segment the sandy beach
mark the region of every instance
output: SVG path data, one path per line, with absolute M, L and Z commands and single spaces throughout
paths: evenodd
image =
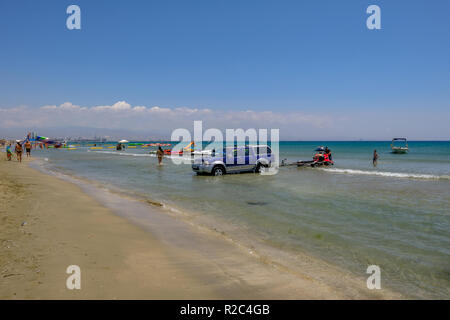
M 26 163 L 19 164 L 15 162 L 0 161 L 1 187 L 1 237 L 0 270 L 1 274 L 0 299 L 67 299 L 162 298 L 218 297 L 205 286 L 197 283 L 169 261 L 163 248 L 150 235 L 113 214 L 81 191 L 74 185 L 40 173 L 27 167 Z M 68 290 L 65 285 L 66 279 L 69 275 L 65 273 L 67 267 L 73 264 L 80 266 L 82 275 L 82 290 Z
M 280 305 L 297 300 L 450 300 L 450 58 L 450 18 L 450 1 L 374 1 L 369 3 L 360 1 L 224 1 L 192 2 L 180 1 L 70 1 L 1 1 L 0 118 L 0 301 L 16 304 L 22 300 L 156 300 L 158 307 L 166 299 L 201 305 L 201 301 L 264 300 Z
M 146 210 L 154 214 L 148 228 L 133 224 L 133 215 L 126 219 L 116 214 L 112 208 L 120 209 L 120 204 L 135 200 L 119 199 L 116 203 L 110 202 L 110 208 L 87 194 L 80 186 L 44 173 L 29 167 L 26 158 L 23 163 L 0 161 L 0 220 L 1 247 L 0 256 L 0 299 L 231 299 L 352 299 L 367 298 L 372 299 L 401 297 L 386 290 L 375 292 L 365 288 L 365 278 L 357 278 L 332 268 L 313 271 L 316 276 L 311 277 L 311 272 L 302 274 L 289 272 L 281 267 L 251 255 L 241 248 L 209 232 L 198 230 L 169 216 L 154 206 L 136 202 L 135 212 Z M 66 268 L 70 265 L 78 265 L 81 269 L 81 290 L 70 290 L 66 288 Z M 164 233 L 171 233 L 175 241 L 164 241 Z M 306 267 L 309 261 L 303 261 Z

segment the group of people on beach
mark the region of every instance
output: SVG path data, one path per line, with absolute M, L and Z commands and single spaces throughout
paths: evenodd
M 31 153 L 32 145 L 30 141 L 21 142 L 20 140 L 16 140 L 14 150 L 15 155 L 16 153 L 17 160 L 18 162 L 22 162 L 22 154 L 25 147 L 27 158 L 31 157 Z M 12 149 L 12 143 L 8 142 L 6 146 L 6 152 L 7 160 L 11 162 L 12 158 L 13 153 L 11 147 Z

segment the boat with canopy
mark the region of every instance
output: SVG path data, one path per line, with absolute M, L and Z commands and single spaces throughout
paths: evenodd
M 393 138 L 392 140 L 391 147 L 392 153 L 396 153 L 403 154 L 408 152 L 409 150 L 407 140 L 406 138 Z

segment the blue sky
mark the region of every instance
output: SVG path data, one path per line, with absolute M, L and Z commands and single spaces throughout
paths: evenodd
M 337 135 L 345 139 L 345 121 L 339 124 L 339 118 L 344 118 L 351 123 L 362 123 L 348 137 L 381 138 L 389 136 L 390 132 L 377 135 L 377 129 L 383 130 L 396 124 L 383 119 L 405 115 L 411 127 L 402 127 L 403 132 L 425 138 L 450 138 L 450 131 L 444 120 L 450 119 L 450 1 L 358 1 L 299 1 L 223 1 L 219 0 L 197 1 L 85 1 L 81 0 L 63 1 L 4 1 L 0 3 L 0 108 L 6 109 L 24 106 L 33 110 L 48 105 L 60 105 L 66 102 L 85 107 L 113 105 L 119 101 L 125 101 L 132 106 L 205 109 L 220 113 L 247 110 L 329 117 Z M 382 30 L 367 30 L 365 9 L 371 4 L 380 5 L 382 16 Z M 72 3 L 81 7 L 82 30 L 66 29 L 66 9 Z M 372 117 L 378 124 L 365 133 L 367 117 Z

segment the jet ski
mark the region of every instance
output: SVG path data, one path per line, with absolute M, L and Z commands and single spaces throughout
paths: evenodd
M 314 151 L 316 152 L 314 155 L 312 160 L 300 160 L 296 163 L 298 167 L 311 166 L 309 167 L 330 166 L 335 164 L 331 158 L 331 153 L 325 151 L 328 149 L 323 147 L 319 147 Z

